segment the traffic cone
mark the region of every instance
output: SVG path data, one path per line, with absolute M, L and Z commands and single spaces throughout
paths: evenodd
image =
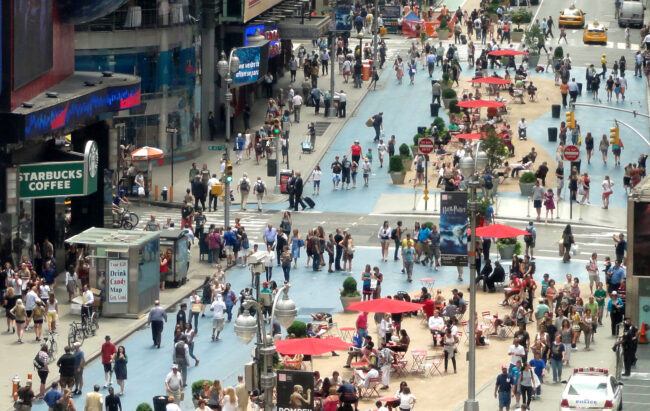
M 648 344 L 648 341 L 646 333 L 648 328 L 648 327 L 647 323 L 642 323 L 642 327 L 640 333 L 638 343 L 643 344 Z

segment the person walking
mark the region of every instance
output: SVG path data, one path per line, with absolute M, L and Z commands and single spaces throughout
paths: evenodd
M 296 171 L 295 174 L 294 198 L 294 211 L 298 211 L 298 205 L 301 205 L 303 211 L 305 210 L 306 206 L 302 199 L 304 187 L 303 179 L 302 179 L 300 171 Z
M 220 334 L 223 330 L 226 310 L 226 305 L 223 301 L 223 298 L 221 294 L 217 294 L 216 298 L 214 300 L 210 305 L 210 309 L 213 313 L 213 318 L 212 323 L 213 327 L 211 339 L 213 341 L 220 341 Z
M 153 345 L 160 349 L 161 340 L 161 336 L 163 329 L 164 324 L 167 320 L 167 316 L 166 312 L 160 305 L 159 300 L 154 300 L 154 307 L 150 311 L 148 317 L 148 324 L 150 324 L 152 332 Z
M 604 178 L 603 182 L 601 184 L 602 189 L 603 187 L 602 199 L 603 209 L 608 209 L 609 203 L 609 198 L 613 192 L 612 187 L 614 186 L 614 182 L 611 181 L 608 175 L 607 174 Z
M 190 358 L 189 347 L 186 340 L 184 335 L 174 344 L 173 359 L 181 375 L 185 387 L 187 380 L 187 369 L 190 363 Z
M 508 367 L 502 364 L 501 369 L 501 374 L 497 375 L 494 391 L 494 397 L 498 399 L 498 403 L 499 411 L 507 411 L 510 409 L 511 399 L 514 395 L 514 387 L 515 383 L 512 378 L 512 377 L 508 372 Z
M 72 388 L 74 385 L 74 365 L 75 361 L 74 357 L 71 352 L 71 348 L 67 345 L 64 349 L 64 354 L 58 359 L 57 364 L 59 368 L 59 374 L 60 376 L 59 381 L 62 389 L 68 388 Z
M 111 337 L 107 335 L 105 338 L 105 343 L 101 347 L 101 351 L 102 363 L 104 370 L 105 381 L 104 388 L 106 388 L 110 385 L 112 385 L 113 368 L 113 364 L 115 356 L 117 352 L 115 345 L 110 341 Z
M 566 349 L 565 345 L 561 342 L 561 336 L 558 332 L 555 337 L 550 349 L 549 354 L 553 376 L 553 383 L 559 383 L 562 379 L 562 369 L 565 358 L 566 353 Z
M 122 406 L 121 401 L 119 396 L 115 395 L 115 392 L 113 387 L 109 387 L 108 394 L 105 399 L 105 403 L 106 411 L 122 411 Z
M 638 329 L 632 322 L 629 316 L 625 318 L 623 336 L 616 344 L 623 346 L 623 350 L 624 372 L 621 376 L 629 377 L 631 373 L 631 368 L 636 362 L 636 353 L 639 336 L 640 333 Z
M 171 371 L 167 375 L 165 379 L 166 395 L 174 397 L 174 403 L 180 404 L 181 399 L 181 395 L 184 385 L 184 381 L 179 371 L 177 364 L 173 364 Z
M 74 348 L 74 388 L 72 392 L 75 395 L 79 395 L 82 393 L 83 385 L 83 373 L 85 365 L 85 358 L 84 353 L 81 349 L 81 343 L 77 341 L 73 344 Z
M 97 383 L 93 387 L 93 391 L 86 395 L 86 402 L 85 406 L 84 411 L 102 411 L 104 399 L 103 395 L 99 391 L 100 387 Z
M 263 211 L 263 198 L 266 193 L 267 195 L 267 189 L 266 185 L 259 175 L 253 187 L 253 190 L 256 196 L 258 208 L 258 211 L 261 212 Z
M 117 352 L 115 356 L 114 364 L 114 369 L 117 383 L 120 388 L 119 396 L 124 395 L 124 390 L 125 382 L 127 378 L 127 368 L 128 358 L 125 351 L 125 347 L 122 345 L 118 347 Z M 114 389 L 111 386 L 110 390 Z
M 237 411 L 244 411 L 248 410 L 249 393 L 246 389 L 243 376 L 238 374 L 238 382 L 234 389 L 234 393 L 236 397 L 237 401 Z

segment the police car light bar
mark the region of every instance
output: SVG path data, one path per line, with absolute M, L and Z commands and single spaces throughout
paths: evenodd
M 587 367 L 582 367 L 578 368 L 574 368 L 573 372 L 576 373 L 600 373 L 606 375 L 608 375 L 608 369 L 603 368 Z

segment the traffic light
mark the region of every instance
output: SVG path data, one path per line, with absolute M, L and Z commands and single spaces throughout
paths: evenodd
M 232 163 L 228 162 L 226 163 L 225 172 L 225 180 L 228 184 L 229 183 L 233 181 L 233 168 Z
M 281 131 L 280 121 L 277 118 L 275 121 L 274 119 L 272 130 L 273 135 L 279 135 Z
M 567 127 L 571 129 L 575 128 L 575 115 L 573 111 L 570 111 L 566 112 L 566 123 Z
M 610 130 L 611 134 L 610 135 L 610 144 L 613 145 L 620 145 L 619 134 L 619 127 L 617 126 L 613 127 L 611 127 Z

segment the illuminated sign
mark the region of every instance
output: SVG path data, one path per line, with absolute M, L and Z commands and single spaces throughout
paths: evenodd
M 245 47 L 236 49 L 236 54 L 240 61 L 239 68 L 235 74 L 233 80 L 235 84 L 243 84 L 257 81 L 260 76 L 260 47 Z

